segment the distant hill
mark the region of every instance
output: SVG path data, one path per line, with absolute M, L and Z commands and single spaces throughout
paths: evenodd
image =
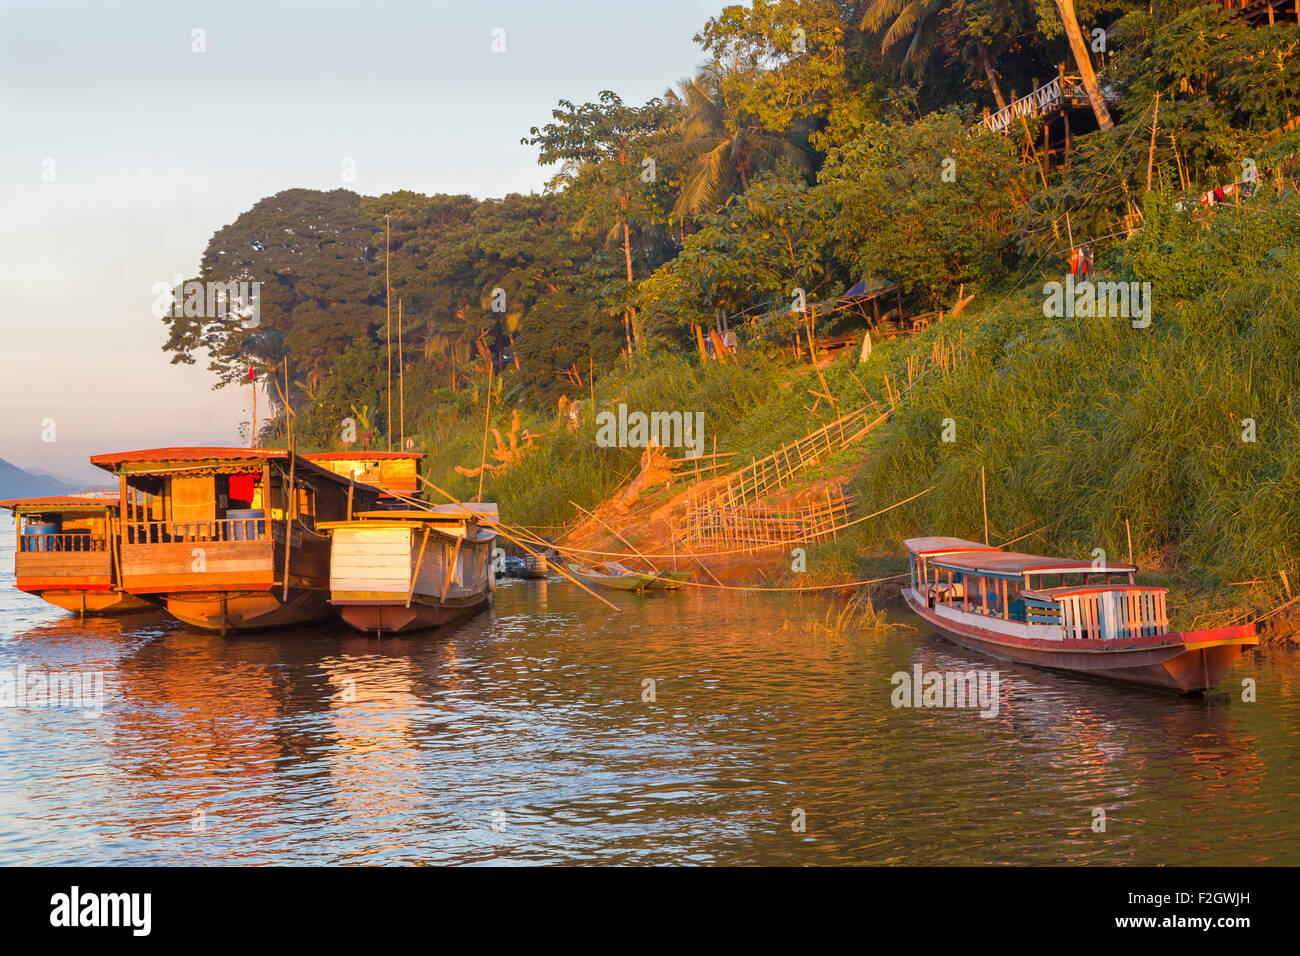
M 28 472 L 0 458 L 0 499 L 69 494 L 77 489 L 74 486 L 49 475 Z

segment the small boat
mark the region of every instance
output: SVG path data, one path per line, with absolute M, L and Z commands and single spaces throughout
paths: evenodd
M 587 584 L 611 589 L 629 591 L 640 591 L 649 588 L 657 575 L 645 572 L 639 572 L 615 562 L 605 562 L 588 566 L 569 565 L 570 572 L 580 580 Z
M 1181 632 L 1170 631 L 1166 611 L 1166 588 L 1136 586 L 1134 565 L 1108 564 L 1019 553 L 957 538 L 929 537 L 906 540 L 912 574 L 903 595 L 909 606 L 940 635 L 964 647 L 1005 660 L 1168 691 L 1193 694 L 1213 688 L 1247 647 L 1258 645 L 1254 624 Z
M 330 602 L 349 625 L 367 634 L 402 633 L 438 626 L 476 612 L 489 605 L 496 584 L 491 556 L 499 510 L 495 504 L 469 503 L 444 505 L 425 510 L 362 512 L 351 521 L 322 523 L 319 527 L 330 533 Z
M 518 577 L 529 579 L 543 579 L 548 576 L 550 561 L 557 555 L 552 549 L 540 554 L 526 554 L 522 559 L 522 563 L 517 572 Z
M 119 573 L 116 521 L 119 503 L 114 499 L 64 496 L 6 500 L 0 504 L 15 514 L 18 535 L 15 562 L 16 588 L 38 596 L 57 607 L 82 614 L 114 614 L 155 609 L 155 605 L 122 589 Z
M 352 482 L 288 450 L 217 447 L 176 447 L 92 456 L 91 463 L 119 477 L 119 544 L 121 585 L 128 593 L 162 603 L 170 615 L 192 626 L 223 633 L 307 623 L 329 618 L 329 540 L 318 526 L 321 522 L 349 518 L 354 507 L 373 511 L 379 499 L 379 488 Z

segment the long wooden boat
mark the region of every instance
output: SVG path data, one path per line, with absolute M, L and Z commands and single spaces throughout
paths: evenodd
M 568 565 L 571 573 L 586 584 L 611 589 L 629 591 L 640 591 L 648 588 L 656 575 L 646 572 L 639 572 L 615 562 L 606 562 L 587 566 Z
M 116 520 L 119 502 L 106 498 L 57 496 L 0 501 L 0 506 L 13 512 L 16 518 L 17 546 L 15 557 L 15 576 L 17 589 L 33 594 L 58 607 L 81 614 L 115 614 L 154 609 L 155 605 L 122 589 L 118 573 Z
M 491 554 L 498 514 L 496 504 L 468 503 L 435 507 L 429 510 L 379 511 L 358 514 L 353 520 L 318 525 L 331 535 L 330 600 L 345 621 L 358 630 L 372 634 L 401 633 L 437 626 L 478 611 L 489 605 L 495 585 Z
M 902 591 L 907 602 L 936 632 L 959 645 L 1005 660 L 1182 693 L 1202 692 L 1214 687 L 1246 648 L 1259 643 L 1253 624 L 1180 632 L 1169 631 L 1164 588 L 1136 586 L 1134 565 L 1105 564 L 1012 552 L 958 538 L 929 537 L 906 540 L 911 569 L 910 585 Z
M 380 494 L 377 488 L 351 482 L 287 450 L 210 447 L 177 447 L 92 456 L 91 463 L 120 477 L 120 585 L 130 594 L 158 599 L 174 617 L 195 627 L 223 632 L 308 623 L 329 617 L 329 541 L 317 523 L 350 518 L 352 509 L 373 510 Z

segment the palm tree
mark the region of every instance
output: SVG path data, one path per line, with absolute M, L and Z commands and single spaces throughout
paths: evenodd
M 1101 130 L 1110 130 L 1114 125 L 1097 81 L 1088 49 L 1079 26 L 1074 6 L 1074 0 L 1054 0 L 1062 20 L 1072 53 L 1080 74 L 1092 108 Z
M 690 161 L 675 211 L 679 218 L 684 219 L 718 208 L 729 194 L 748 189 L 752 173 L 772 167 L 783 159 L 802 171 L 808 167 L 807 155 L 787 138 L 746 122 L 732 111 L 723 92 L 725 67 L 715 62 L 700 69 L 696 76 L 682 80 L 665 97 L 680 108 L 682 116 L 679 129 L 683 145 L 694 158 Z
M 910 68 L 915 79 L 919 79 L 937 40 L 940 14 L 953 0 L 871 0 L 861 22 L 861 28 L 876 32 L 884 30 L 881 47 L 883 53 L 902 42 L 908 41 L 902 65 Z

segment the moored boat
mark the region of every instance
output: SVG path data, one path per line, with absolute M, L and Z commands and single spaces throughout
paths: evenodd
M 319 522 L 348 519 L 352 507 L 369 511 L 377 505 L 379 489 L 351 482 L 286 450 L 212 447 L 178 447 L 92 456 L 91 463 L 120 477 L 120 585 L 130 594 L 159 600 L 173 616 L 192 626 L 222 632 L 301 624 L 329 617 L 329 539 L 317 527 Z
M 14 512 L 17 528 L 17 545 L 15 557 L 15 581 L 18 589 L 33 594 L 58 607 L 81 614 L 115 614 L 154 609 L 154 604 L 123 590 L 119 579 L 116 525 L 118 502 L 110 498 L 56 496 L 0 501 L 0 506 Z
M 590 585 L 611 589 L 629 591 L 639 591 L 647 589 L 657 575 L 647 572 L 639 572 L 615 562 L 605 562 L 587 566 L 569 565 L 570 572 L 581 581 Z
M 357 514 L 353 520 L 320 525 L 331 537 L 330 574 L 330 602 L 350 626 L 367 633 L 400 633 L 438 626 L 481 610 L 490 603 L 495 584 L 491 555 L 498 515 L 496 504 L 467 503 L 438 506 L 428 510 L 378 511 Z
M 1006 660 L 1169 691 L 1193 693 L 1213 688 L 1247 647 L 1258 644 L 1254 624 L 1178 632 L 1169 630 L 1164 588 L 1137 586 L 1135 580 L 1136 567 L 1009 552 L 957 538 L 931 537 L 906 540 L 912 574 L 903 594 L 909 606 L 942 636 L 962 646 Z

